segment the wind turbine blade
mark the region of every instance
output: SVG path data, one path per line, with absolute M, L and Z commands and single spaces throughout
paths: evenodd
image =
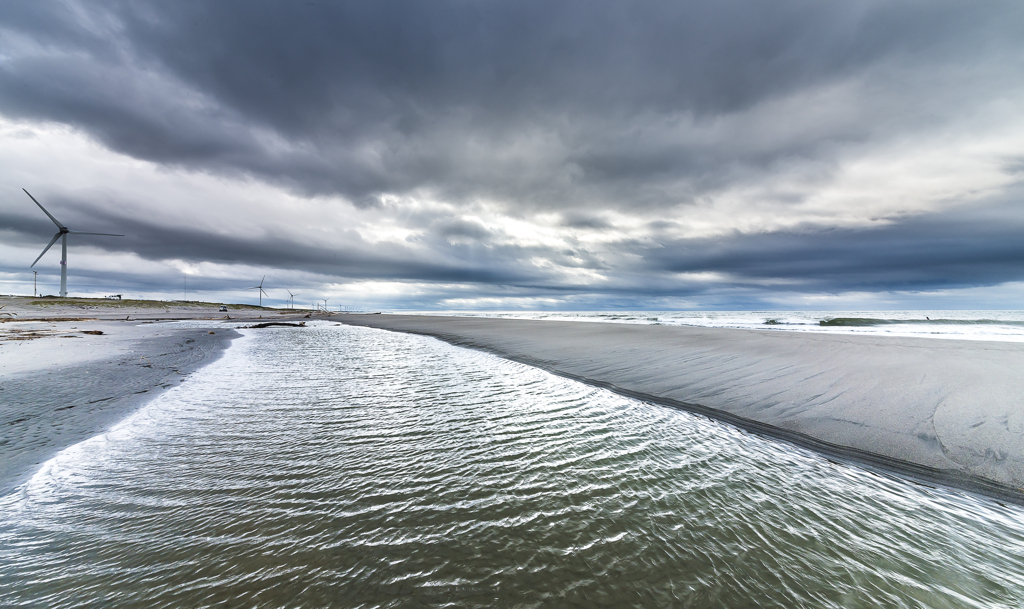
M 265 280 L 265 274 L 261 280 L 261 283 L 259 285 L 262 290 L 262 288 L 263 284 Z
M 54 244 L 57 240 L 61 237 L 62 233 L 58 232 L 44 249 L 34 262 L 30 266 L 30 268 L 34 267 L 34 266 L 38 261 Z
M 23 188 L 23 190 L 50 219 L 60 228 L 65 229 L 66 227 L 62 224 L 43 207 L 27 190 Z
M 108 236 L 114 236 L 123 237 L 126 235 L 116 234 L 94 233 L 90 232 L 68 231 L 69 234 L 95 235 Z

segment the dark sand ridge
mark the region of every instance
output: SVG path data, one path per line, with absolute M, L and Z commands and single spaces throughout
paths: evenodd
M 1024 344 L 1012 343 L 705 328 L 483 318 L 348 314 L 332 318 L 348 324 L 427 335 L 458 345 L 485 351 L 636 398 L 677 407 L 737 425 L 744 429 L 789 441 L 835 457 L 896 472 L 920 480 L 957 487 L 1024 504 Z

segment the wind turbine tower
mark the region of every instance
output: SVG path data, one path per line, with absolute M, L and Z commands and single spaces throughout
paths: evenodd
M 61 276 L 60 297 L 67 298 L 67 243 L 66 238 L 68 234 L 94 235 L 105 236 L 115 236 L 122 237 L 125 235 L 73 231 L 69 230 L 66 226 L 61 223 L 42 206 L 24 187 L 23 190 L 35 203 L 53 222 L 57 226 L 59 230 L 37 258 L 30 266 L 31 269 L 59 238 L 62 242 Z
M 289 294 L 291 305 L 291 309 L 294 309 L 294 297 L 297 295 L 292 293 L 287 288 L 286 290 Z
M 259 285 L 246 289 L 255 289 L 259 290 L 259 306 L 262 307 L 262 296 L 266 294 L 263 288 L 263 283 L 265 279 L 265 274 Z

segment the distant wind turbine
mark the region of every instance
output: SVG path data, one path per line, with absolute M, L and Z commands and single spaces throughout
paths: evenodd
M 61 278 L 60 297 L 65 298 L 67 295 L 67 243 L 66 238 L 68 234 L 96 235 L 103 236 L 115 236 L 122 237 L 125 235 L 73 231 L 69 230 L 66 226 L 61 223 L 42 206 L 24 187 L 23 190 L 33 201 L 54 223 L 59 229 L 52 239 L 39 256 L 30 266 L 31 269 L 54 244 L 58 238 L 62 240 Z
M 258 306 L 262 307 L 262 295 L 265 295 L 266 293 L 263 288 L 263 283 L 265 279 L 265 274 L 259 285 L 246 289 L 258 289 L 260 298 L 259 303 L 261 304 Z
M 286 290 L 289 294 L 291 304 L 291 308 L 294 309 L 294 297 L 297 295 L 292 293 L 287 288 Z

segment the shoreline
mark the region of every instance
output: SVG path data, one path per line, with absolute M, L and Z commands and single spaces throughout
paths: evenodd
M 218 311 L 219 304 L 142 301 L 100 301 L 96 299 L 60 299 L 44 300 L 20 297 L 0 297 L 4 317 L 0 317 L 0 496 L 8 494 L 33 476 L 42 464 L 67 447 L 104 432 L 171 387 L 184 382 L 191 373 L 219 359 L 239 333 L 225 324 L 236 322 L 302 321 L 310 311 L 261 308 L 231 304 L 227 313 Z M 156 324 L 168 321 L 204 321 L 203 328 L 177 328 Z
M 185 381 L 191 373 L 219 358 L 239 333 L 230 328 L 191 328 L 156 327 L 147 322 L 77 320 L 58 322 L 39 322 L 28 324 L 39 337 L 9 339 L 0 343 L 0 460 L 0 495 L 7 495 L 32 477 L 45 462 L 64 449 L 106 431 L 166 390 Z
M 766 333 L 753 330 L 462 317 L 345 314 L 332 316 L 333 322 L 430 336 L 458 346 L 480 350 L 632 398 L 684 410 L 730 424 L 751 433 L 784 441 L 835 459 L 887 472 L 930 485 L 948 486 L 1024 506 L 1024 394 L 1024 344 L 1016 343 L 802 333 Z
M 458 346 L 479 350 L 635 399 L 676 408 L 730 424 L 749 432 L 797 445 L 826 456 L 933 485 L 949 486 L 1024 506 L 1024 377 L 1024 344 L 811 333 L 760 332 L 756 330 L 417 315 L 337 314 L 316 319 L 430 336 Z M 103 432 L 194 371 L 217 360 L 239 334 L 211 311 L 142 311 L 130 321 L 92 311 L 55 310 L 44 320 L 0 324 L 0 495 L 7 494 L 31 477 L 40 465 L 64 448 Z M 307 318 L 302 312 L 232 311 L 231 322 L 299 321 Z M 185 329 L 152 324 L 155 320 L 188 319 L 207 322 L 206 327 Z M 30 340 L 14 338 L 11 329 L 40 334 Z

